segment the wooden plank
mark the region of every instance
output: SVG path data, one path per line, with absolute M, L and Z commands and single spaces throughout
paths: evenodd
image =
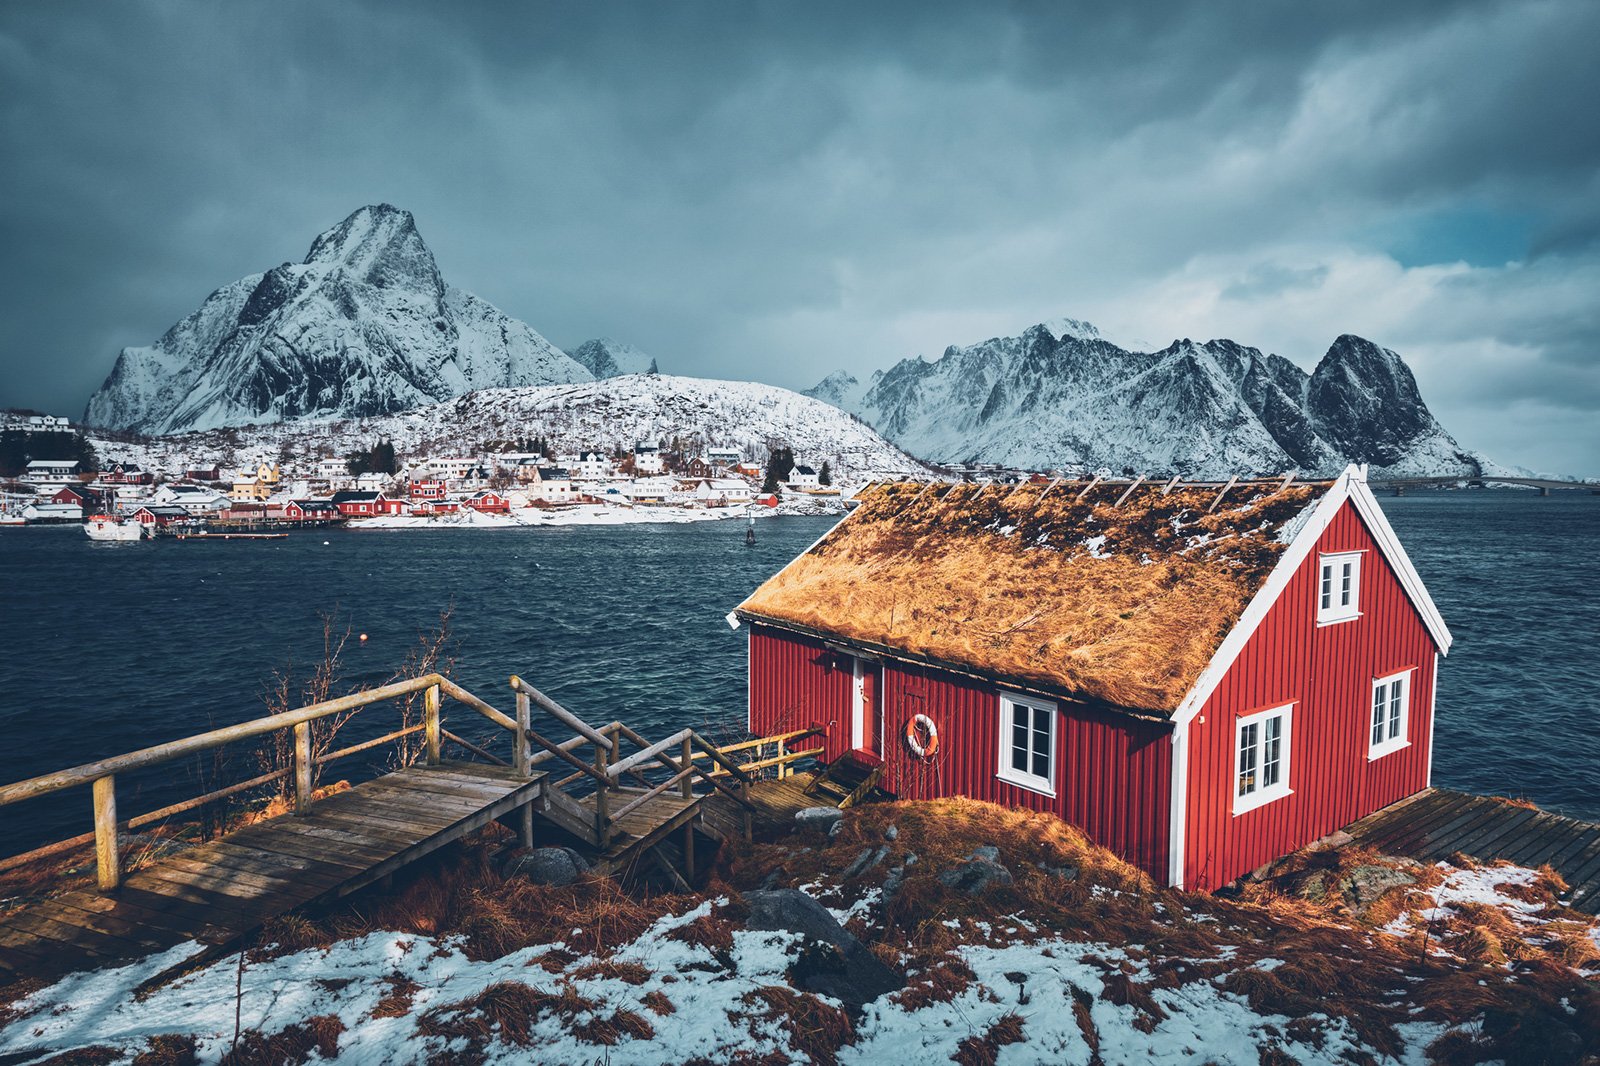
M 140 953 L 164 950 L 185 938 L 172 930 L 110 912 L 94 912 L 82 911 L 57 899 L 50 901 L 56 908 L 45 916 L 61 922 L 119 938 L 139 945 Z
M 411 796 L 422 802 L 426 796 L 433 795 L 455 799 L 470 804 L 479 804 L 496 800 L 507 794 L 509 790 L 495 783 L 437 779 L 424 779 L 419 776 L 403 779 L 380 779 L 363 786 L 363 795 L 374 796 Z
M 1358 840 L 1381 850 L 1398 846 L 1405 839 L 1423 837 L 1429 828 L 1436 828 L 1460 815 L 1470 803 L 1471 798 L 1457 793 L 1447 793 L 1433 796 L 1401 809 L 1388 812 L 1382 821 L 1375 821 L 1369 826 L 1357 829 L 1351 834 Z
M 1482 859 L 1494 859 L 1494 846 L 1533 819 L 1537 811 L 1523 808 L 1506 808 L 1497 804 L 1498 809 L 1489 820 L 1472 833 L 1459 835 L 1438 845 L 1450 848 L 1445 854 L 1458 852 Z
M 423 808 L 390 799 L 365 794 L 358 802 L 343 804 L 337 808 L 314 812 L 307 820 L 354 820 L 359 822 L 370 819 L 376 829 L 386 828 L 410 835 L 427 832 L 435 832 L 448 827 L 464 812 L 453 808 L 448 810 Z
M 1600 874 L 1600 840 L 1599 838 L 1567 863 L 1563 876 L 1568 879 L 1569 885 L 1582 883 Z
M 162 934 L 186 940 L 191 932 L 191 923 L 181 917 L 153 910 L 119 897 L 111 897 L 89 892 L 74 892 L 54 899 L 57 904 L 111 920 L 121 921 Z
M 280 824 L 273 825 L 270 832 L 253 833 L 247 837 L 231 838 L 246 846 L 271 850 L 293 847 L 305 847 L 307 854 L 315 854 L 318 847 L 347 848 L 356 856 L 369 852 L 388 852 L 401 845 L 400 841 L 393 841 L 384 834 L 365 827 L 359 830 L 347 830 L 313 819 L 286 819 Z
M 1585 823 L 1573 821 L 1574 833 L 1571 840 L 1552 852 L 1547 861 L 1558 869 L 1570 866 L 1573 860 L 1587 849 L 1600 841 L 1600 827 Z
M 208 942 L 233 937 L 260 924 L 263 916 L 242 914 L 234 909 L 230 902 L 201 899 L 197 901 L 159 891 L 150 890 L 126 883 L 117 896 L 151 909 L 159 910 L 190 925 L 193 938 Z
M 324 862 L 362 868 L 389 857 L 398 849 L 398 845 L 380 846 L 374 843 L 335 839 L 315 832 L 319 827 L 284 826 L 278 833 L 250 838 L 249 844 L 252 849 L 319 862 Z
M 1520 865 L 1531 863 L 1535 866 L 1547 861 L 1549 856 L 1563 843 L 1569 840 L 1574 831 L 1568 820 L 1541 811 L 1528 829 L 1515 840 L 1507 843 L 1500 848 L 1500 857 Z
M 100 956 L 114 958 L 144 954 L 148 950 L 138 942 L 84 928 L 78 925 L 62 921 L 54 915 L 31 910 L 10 914 L 0 921 L 0 936 L 10 941 L 45 941 L 65 945 Z
M 1443 824 L 1430 829 L 1425 838 L 1409 852 L 1420 859 L 1438 842 L 1457 840 L 1465 833 L 1474 832 L 1493 818 L 1496 812 L 1494 806 L 1481 798 L 1474 797 L 1462 810 Z

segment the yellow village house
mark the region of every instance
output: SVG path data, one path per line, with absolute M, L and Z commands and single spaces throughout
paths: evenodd
M 262 462 L 256 468 L 240 470 L 234 477 L 230 494 L 231 499 L 236 502 L 263 501 L 267 499 L 277 490 L 280 480 L 279 468 L 274 464 Z

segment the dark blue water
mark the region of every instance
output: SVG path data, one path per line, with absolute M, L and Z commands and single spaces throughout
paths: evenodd
M 592 722 L 623 719 L 650 736 L 689 724 L 714 735 L 741 729 L 745 703 L 744 640 L 722 618 L 742 597 L 828 528 L 828 519 L 770 519 L 760 524 L 758 546 L 746 549 L 740 522 L 599 529 L 307 533 L 272 542 L 93 544 L 76 528 L 0 529 L 0 781 L 14 780 L 259 716 L 274 671 L 304 672 L 320 658 L 324 611 L 369 640 L 345 646 L 345 687 L 389 681 L 419 637 L 453 604 L 454 676 L 469 689 L 509 710 L 508 674 L 519 673 Z M 1421 495 L 1382 501 L 1458 640 L 1441 668 L 1435 783 L 1469 790 L 1525 796 L 1549 808 L 1600 818 L 1600 497 L 1476 492 Z M 88 829 L 89 797 L 85 789 L 46 802 L 0 808 L 0 854 Z M 125 812 L 196 794 L 194 766 L 179 767 L 118 786 Z M 374 706 L 349 727 L 356 738 L 394 728 L 394 711 Z M 477 739 L 498 733 L 470 712 L 447 705 L 453 727 Z M 341 774 L 362 773 L 359 756 L 340 766 Z

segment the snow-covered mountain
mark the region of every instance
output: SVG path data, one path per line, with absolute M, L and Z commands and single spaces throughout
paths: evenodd
M 594 376 L 532 329 L 470 293 L 448 286 L 408 212 L 382 204 L 364 207 L 315 239 L 304 262 L 285 264 L 222 287 L 152 346 L 124 348 L 101 389 L 90 400 L 83 419 L 91 425 L 156 433 L 278 421 L 307 416 L 363 416 L 405 410 L 483 388 L 587 381 Z
M 1223 339 L 1202 343 L 1182 339 L 1153 354 L 1128 351 L 1105 339 L 1093 326 L 1070 319 L 1032 327 L 1019 336 L 948 348 L 938 360 L 908 359 L 873 375 L 866 385 L 839 371 L 806 392 L 857 414 L 907 451 L 935 463 L 987 462 L 1032 469 L 1073 468 L 1226 477 L 1236 473 L 1331 473 L 1349 461 L 1371 463 L 1376 475 L 1478 473 L 1499 467 L 1460 446 L 1426 409 L 1409 368 L 1397 354 L 1351 334 L 1339 337 L 1309 376 L 1288 359 Z
M 656 360 L 636 347 L 604 337 L 587 341 L 566 353 L 591 372 L 595 379 L 600 379 L 630 374 L 655 374 L 659 372 Z
M 174 477 L 190 466 L 217 463 L 226 468 L 260 459 L 286 457 L 287 465 L 307 470 L 318 455 L 341 456 L 383 440 L 392 441 L 402 459 L 478 454 L 488 444 L 542 437 L 553 452 L 628 449 L 639 443 L 676 445 L 690 453 L 709 447 L 735 448 L 764 464 L 770 446 L 790 446 L 799 462 L 829 462 L 842 481 L 923 473 L 927 469 L 859 420 L 826 403 L 780 388 L 761 384 L 658 375 L 628 375 L 588 383 L 554 386 L 487 389 L 406 412 L 333 421 L 299 420 L 172 435 L 135 443 L 90 435 L 99 453 L 108 460 L 129 461 Z

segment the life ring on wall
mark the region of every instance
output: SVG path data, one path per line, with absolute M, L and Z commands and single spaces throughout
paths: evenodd
M 933 720 L 925 714 L 918 713 L 908 721 L 905 730 L 905 740 L 909 749 L 919 758 L 931 758 L 938 749 L 939 739 L 937 727 Z

